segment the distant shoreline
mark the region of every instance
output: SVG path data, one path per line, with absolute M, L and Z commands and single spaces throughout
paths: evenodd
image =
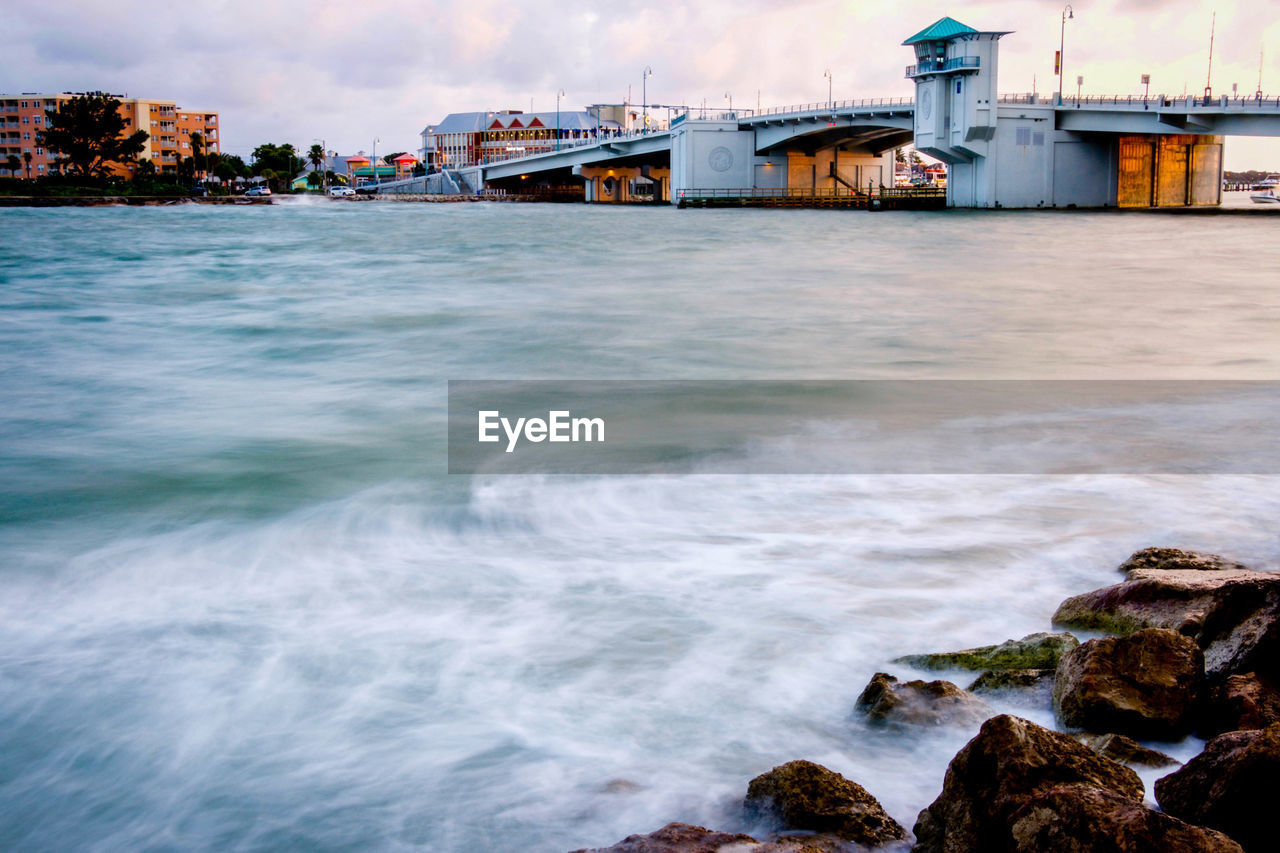
M 237 196 L 202 198 L 169 196 L 0 196 L 0 207 L 129 206 L 148 206 L 186 204 L 272 204 L 271 198 L 254 199 Z

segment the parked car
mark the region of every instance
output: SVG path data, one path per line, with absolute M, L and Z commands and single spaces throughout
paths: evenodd
M 328 195 L 331 197 L 346 197 L 356 195 L 355 190 L 347 186 L 333 186 L 328 189 Z
M 271 194 L 270 188 L 264 185 L 259 185 L 247 189 L 244 194 L 247 197 L 263 197 L 270 196 Z
M 194 185 L 191 189 L 190 193 L 191 197 L 202 198 L 207 197 L 209 194 L 208 188 L 202 185 Z

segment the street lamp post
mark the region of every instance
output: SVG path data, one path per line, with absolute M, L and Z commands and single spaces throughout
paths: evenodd
M 647 79 L 652 76 L 652 70 L 650 66 L 646 66 L 643 71 L 642 76 L 642 94 L 643 126 L 643 132 L 647 133 L 649 124 L 648 117 L 647 92 Z
M 1141 82 L 1144 87 L 1144 105 L 1148 98 L 1149 94 L 1150 74 L 1143 74 L 1141 77 Z
M 561 89 L 557 91 L 556 98 L 556 133 L 555 150 L 560 151 L 560 99 L 565 96 L 565 91 Z
M 1065 37 L 1065 22 L 1069 19 L 1074 19 L 1073 9 L 1070 5 L 1066 5 L 1063 10 L 1062 15 L 1060 37 L 1060 47 L 1058 59 L 1058 71 L 1059 81 L 1058 102 L 1061 106 L 1063 93 Z
M 732 93 L 725 92 L 725 97 L 728 101 L 730 114 L 732 114 L 733 110 L 732 99 Z
M 380 179 L 377 164 L 376 147 L 381 138 L 374 138 L 373 145 L 371 163 L 375 186 L 376 187 L 380 185 Z
M 1077 103 L 1076 105 L 1079 109 L 1081 98 L 1081 90 L 1084 79 L 1082 75 L 1077 75 Z
M 830 110 L 833 106 L 832 88 L 833 82 L 833 78 L 831 70 L 829 68 L 824 71 L 824 77 L 828 80 L 829 90 L 828 107 Z

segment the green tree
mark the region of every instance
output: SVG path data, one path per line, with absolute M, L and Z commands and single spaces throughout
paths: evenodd
M 119 113 L 120 101 L 107 95 L 88 95 L 75 97 L 61 103 L 57 111 L 48 114 L 48 127 L 37 134 L 37 142 L 61 156 L 59 163 L 68 165 L 72 173 L 83 178 L 96 178 L 106 176 L 114 163 L 125 164 L 132 162 L 143 149 L 149 134 L 140 130 L 126 136 L 125 118 Z
M 312 175 L 318 175 L 319 180 L 312 184 L 310 175 L 308 178 L 309 185 L 322 185 L 327 182 L 323 179 L 326 177 L 322 170 L 326 159 L 325 152 L 322 146 L 319 143 L 311 145 L 307 157 L 313 168 Z
M 254 149 L 252 156 L 252 174 L 262 175 L 266 170 L 270 170 L 278 175 L 296 173 L 299 160 L 297 153 L 292 144 L 283 144 L 279 145 L 269 143 L 260 145 Z
M 198 132 L 192 132 L 189 137 L 189 142 L 192 153 L 191 158 L 193 162 L 193 168 L 196 173 L 204 173 L 208 171 L 209 165 L 203 135 Z
M 194 182 L 195 172 L 196 171 L 195 162 L 193 157 L 182 158 L 180 153 L 176 155 L 175 169 L 179 182 L 188 185 Z
M 14 154 L 9 154 L 6 159 L 6 165 L 11 177 L 15 177 L 19 168 L 21 167 L 21 160 L 19 156 Z
M 22 158 L 25 164 L 26 176 L 29 180 L 31 176 L 31 164 L 33 157 L 30 151 L 28 149 L 22 153 Z
M 394 152 L 386 155 L 381 159 L 385 165 L 394 165 L 394 160 L 407 152 L 402 151 L 400 152 Z

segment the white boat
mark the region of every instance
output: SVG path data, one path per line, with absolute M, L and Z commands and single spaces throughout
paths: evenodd
M 1277 195 L 1275 190 L 1271 189 L 1264 192 L 1256 192 L 1250 195 L 1251 201 L 1258 204 L 1280 204 L 1280 196 Z

